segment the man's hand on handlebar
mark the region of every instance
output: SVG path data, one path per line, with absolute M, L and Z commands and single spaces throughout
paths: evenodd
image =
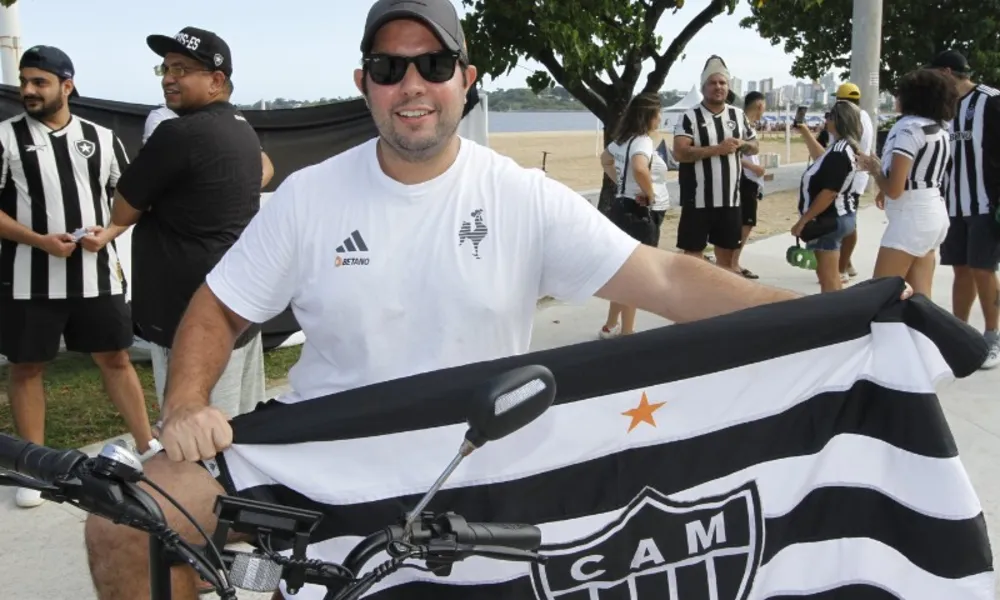
M 193 462 L 210 459 L 231 445 L 233 436 L 230 424 L 224 413 L 212 406 L 182 406 L 166 412 L 161 434 L 159 439 L 169 459 L 176 462 Z

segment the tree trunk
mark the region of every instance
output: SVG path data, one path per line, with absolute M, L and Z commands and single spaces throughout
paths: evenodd
M 608 103 L 608 109 L 602 122 L 604 126 L 604 148 L 612 141 L 614 132 L 628 105 L 630 99 L 626 97 L 619 97 Z M 608 178 L 602 171 L 602 186 L 597 208 L 604 214 L 608 216 L 613 201 L 616 196 L 618 187 L 616 182 Z

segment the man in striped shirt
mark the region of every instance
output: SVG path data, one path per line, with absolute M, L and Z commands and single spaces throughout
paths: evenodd
M 742 110 L 727 103 L 730 73 L 721 58 L 712 55 L 707 62 L 702 77 L 703 102 L 688 111 L 678 120 L 674 133 L 673 151 L 680 165 L 679 178 L 681 212 L 677 245 L 686 254 L 701 257 L 708 243 L 713 243 L 717 265 L 735 271 L 735 251 L 741 247 L 742 221 L 739 198 L 739 183 L 742 173 L 741 156 L 757 154 L 758 148 L 756 134 Z
M 35 46 L 24 53 L 20 63 L 20 89 L 25 112 L 0 123 L 1 166 L 0 171 L 0 351 L 10 363 L 9 394 L 17 432 L 21 437 L 38 444 L 44 444 L 44 395 L 42 375 L 45 364 L 56 357 L 63 339 L 67 350 L 91 354 L 100 369 L 108 395 L 122 415 L 141 452 L 146 450 L 151 437 L 143 392 L 127 352 L 133 341 L 131 317 L 125 298 L 125 283 L 113 240 L 125 229 L 111 226 L 108 190 L 114 187 L 128 161 L 120 140 L 112 131 L 71 114 L 68 101 L 75 94 L 74 69 L 69 57 L 55 47 Z M 19 489 L 16 503 L 25 507 L 41 503 L 38 493 Z
M 945 71 L 953 77 L 960 96 L 955 118 L 951 124 L 952 157 L 945 193 L 951 223 L 947 237 L 941 248 L 941 264 L 954 267 L 953 312 L 959 318 L 967 322 L 978 293 L 985 320 L 985 336 L 990 344 L 990 353 L 982 368 L 993 368 L 1000 365 L 1000 285 L 997 274 L 1000 263 L 1000 91 L 971 81 L 971 69 L 965 57 L 956 51 L 945 51 L 934 58 L 929 67 Z

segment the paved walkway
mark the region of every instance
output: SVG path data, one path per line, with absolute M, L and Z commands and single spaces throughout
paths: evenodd
M 0 488 L 0 526 L 4 543 L 0 545 L 0 580 L 4 581 L 2 596 L 5 600 L 92 600 L 94 596 L 87 573 L 82 543 L 82 515 L 74 509 L 49 503 L 27 512 L 14 508 L 12 490 Z M 1000 374 L 998 370 L 978 373 L 964 380 L 942 385 L 940 395 L 947 417 L 957 439 L 964 463 L 983 504 L 994 548 L 1000 544 Z M 536 350 L 593 340 L 606 315 L 606 302 L 594 299 L 579 306 L 552 304 L 537 313 L 532 349 Z M 742 262 L 761 276 L 762 282 L 810 293 L 818 292 L 813 273 L 789 267 L 784 260 L 785 249 L 790 244 L 791 236 L 781 235 L 751 244 L 744 250 Z M 882 212 L 870 208 L 862 211 L 859 220 L 860 241 L 856 253 L 855 264 L 863 278 L 871 273 L 884 222 Z M 934 301 L 950 307 L 951 275 L 949 270 L 939 269 L 935 279 Z M 637 319 L 637 328 L 644 330 L 664 325 L 667 321 L 641 312 Z M 267 595 L 241 593 L 239 598 L 247 600 L 267 600 Z M 975 313 L 973 324 L 982 328 L 982 316 Z

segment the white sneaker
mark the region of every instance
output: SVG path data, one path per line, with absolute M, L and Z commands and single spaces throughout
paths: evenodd
M 620 322 L 612 328 L 608 329 L 603 325 L 599 333 L 600 339 L 609 339 L 620 336 L 621 328 Z
M 980 369 L 986 370 L 995 368 L 1000 365 L 1000 340 L 994 340 L 990 347 L 989 354 Z
M 31 508 L 36 507 L 44 503 L 45 501 L 41 496 L 41 492 L 28 488 L 18 488 L 16 494 L 15 501 L 17 506 L 21 508 Z

